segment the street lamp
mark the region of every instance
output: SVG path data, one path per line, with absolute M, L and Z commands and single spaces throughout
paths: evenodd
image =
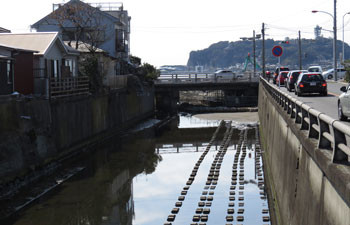
M 240 39 L 244 41 L 248 40 L 252 40 L 253 42 L 253 57 L 254 75 L 255 77 L 256 71 L 256 45 L 255 43 L 256 39 L 260 39 L 261 38 L 261 34 L 255 34 L 255 29 L 253 32 L 253 37 L 240 37 Z
M 342 62 L 344 62 L 345 58 L 344 43 L 344 17 L 348 14 L 350 14 L 350 12 L 348 12 L 343 15 L 342 26 L 342 43 L 343 41 L 342 46 Z
M 331 16 L 333 19 L 333 36 L 334 34 L 333 43 L 333 60 L 334 76 L 334 80 L 337 81 L 337 58 L 336 53 L 337 55 L 336 48 L 337 34 L 336 17 L 336 0 L 334 0 L 334 17 L 333 15 L 329 13 L 324 11 L 312 10 L 312 13 L 316 13 L 321 12 L 319 13 L 324 13 Z

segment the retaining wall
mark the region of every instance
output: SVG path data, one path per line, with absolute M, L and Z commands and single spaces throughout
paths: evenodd
M 350 225 L 350 166 L 332 162 L 332 151 L 324 149 L 318 149 L 318 140 L 308 138 L 308 131 L 299 129 L 301 125 L 297 124 L 275 100 L 264 85 L 259 85 L 259 113 L 261 133 L 261 142 L 264 147 L 265 168 L 269 173 L 271 188 L 279 224 L 284 225 Z
M 12 97 L 4 98 L 0 99 L 0 184 L 24 174 L 53 160 L 57 159 L 106 137 L 120 132 L 134 125 L 138 122 L 154 114 L 154 90 L 145 88 L 144 93 L 137 93 L 123 89 L 115 92 L 98 96 L 91 96 L 79 97 L 48 101 L 49 100 L 28 99 Z

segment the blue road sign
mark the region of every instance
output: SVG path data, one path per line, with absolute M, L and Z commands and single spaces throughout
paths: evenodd
M 282 55 L 283 51 L 282 47 L 280 46 L 274 46 L 272 50 L 272 54 L 276 57 L 280 57 Z

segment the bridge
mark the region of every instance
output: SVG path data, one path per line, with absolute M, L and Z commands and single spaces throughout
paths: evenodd
M 237 74 L 232 78 L 228 78 L 220 77 L 215 74 L 194 73 L 178 74 L 163 74 L 155 81 L 156 101 L 157 109 L 160 109 L 164 111 L 176 111 L 177 105 L 179 101 L 179 91 L 214 91 L 218 90 L 223 91 L 224 101 L 226 106 L 232 107 L 253 106 L 257 106 L 257 102 L 259 79 L 259 73 L 247 72 L 241 74 Z
M 286 224 L 295 225 L 304 224 L 313 225 L 324 224 L 341 225 L 350 224 L 350 127 L 345 123 L 339 121 L 308 105 L 317 105 L 309 101 L 313 98 L 297 99 L 261 78 L 259 89 L 259 111 L 261 138 L 264 150 L 265 167 L 268 172 L 270 187 L 275 206 L 280 215 L 278 224 Z M 331 98 L 323 100 L 327 105 Z M 308 99 L 307 103 L 302 101 Z

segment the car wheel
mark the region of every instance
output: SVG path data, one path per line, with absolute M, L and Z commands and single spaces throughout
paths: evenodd
M 332 79 L 333 77 L 333 75 L 328 75 L 328 79 Z
M 339 120 L 344 121 L 348 120 L 347 119 L 346 115 L 345 117 L 342 111 L 341 103 L 339 101 L 338 106 L 338 116 Z

